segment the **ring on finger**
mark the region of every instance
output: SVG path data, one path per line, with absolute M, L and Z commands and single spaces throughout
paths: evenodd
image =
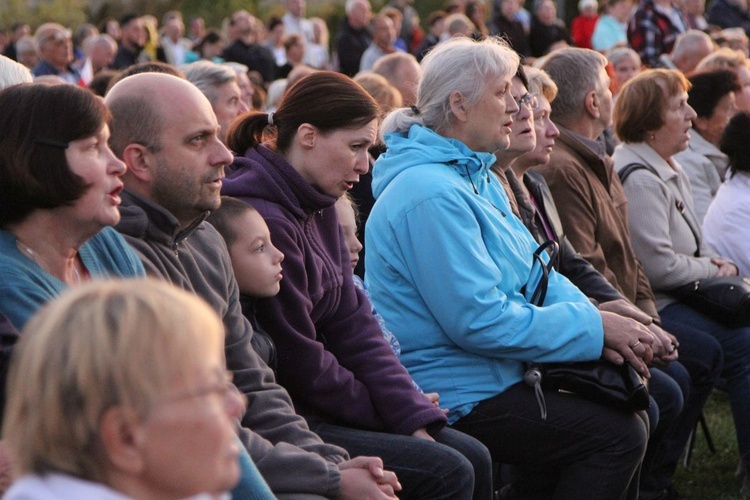
M 638 341 L 637 341 L 629 348 L 633 349 L 642 343 L 641 342 L 639 339 Z

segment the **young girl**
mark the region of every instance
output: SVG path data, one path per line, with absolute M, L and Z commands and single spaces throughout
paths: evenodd
M 272 244 L 268 227 L 264 220 L 254 207 L 235 198 L 223 197 L 220 209 L 212 212 L 207 220 L 217 229 L 224 239 L 228 248 L 239 289 L 243 313 L 252 324 L 254 332 L 252 343 L 256 351 L 272 369 L 276 372 L 276 350 L 270 336 L 260 327 L 255 317 L 255 299 L 272 297 L 279 292 L 282 275 L 281 263 L 285 255 Z

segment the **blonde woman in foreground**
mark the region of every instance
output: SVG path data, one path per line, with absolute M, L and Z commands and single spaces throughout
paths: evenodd
M 205 302 L 172 286 L 149 280 L 133 280 L 83 284 L 49 303 L 27 324 L 11 363 L 4 435 L 20 476 L 4 498 L 8 499 L 138 498 L 142 499 L 223 498 L 241 477 L 238 462 L 240 443 L 233 428 L 244 407 L 243 397 L 230 385 L 223 358 L 223 326 Z M 266 498 L 267 486 L 256 472 L 258 498 Z

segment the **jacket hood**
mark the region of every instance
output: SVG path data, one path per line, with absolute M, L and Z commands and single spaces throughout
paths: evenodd
M 332 206 L 336 202 L 336 198 L 320 193 L 312 186 L 279 154 L 265 146 L 261 145 L 247 150 L 244 156 L 236 156 L 231 169 L 232 173 L 223 180 L 222 195 L 246 199 L 264 200 L 275 204 L 279 204 L 299 218 L 302 218 L 309 214 Z
M 372 188 L 374 197 L 378 198 L 390 183 L 400 174 L 415 166 L 427 164 L 443 164 L 451 166 L 463 177 L 472 176 L 479 171 L 487 171 L 496 160 L 495 154 L 489 153 L 476 153 L 459 140 L 443 137 L 427 127 L 420 125 L 413 125 L 408 132 L 386 134 L 384 138 L 388 150 L 378 158 L 373 169 L 373 179 Z

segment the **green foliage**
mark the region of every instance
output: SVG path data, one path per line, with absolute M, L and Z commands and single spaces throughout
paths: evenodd
M 186 20 L 191 17 L 198 16 L 203 17 L 207 26 L 220 28 L 223 19 L 227 17 L 232 13 L 238 10 L 244 9 L 255 15 L 257 11 L 257 2 L 253 0 L 178 0 L 176 9 L 181 10 Z
M 41 1 L 33 7 L 28 8 L 28 0 L 5 0 L 6 8 L 0 9 L 0 25 L 8 27 L 19 21 L 28 22 L 34 28 L 45 22 L 57 22 L 69 27 L 74 27 L 87 21 L 86 6 L 87 0 L 59 0 Z

